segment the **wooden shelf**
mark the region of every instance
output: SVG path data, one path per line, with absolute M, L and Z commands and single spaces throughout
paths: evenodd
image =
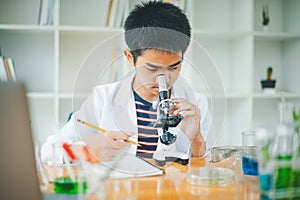
M 265 113 L 271 113 L 275 115 L 276 104 L 281 97 L 281 93 L 267 95 L 260 92 L 260 80 L 265 77 L 266 67 L 270 65 L 274 68 L 274 77 L 278 81 L 276 87 L 277 91 L 293 91 L 283 93 L 288 101 L 300 102 L 300 78 L 300 62 L 299 58 L 300 46 L 300 26 L 296 26 L 300 18 L 300 14 L 293 12 L 299 4 L 299 0 L 286 0 L 268 1 L 270 8 L 271 21 L 268 33 L 261 30 L 261 7 L 265 0 L 250 0 L 246 1 L 228 0 L 186 0 L 188 11 L 192 27 L 192 40 L 201 45 L 200 51 L 206 53 L 210 60 L 193 63 L 193 58 L 201 57 L 198 51 L 192 49 L 188 62 L 203 67 L 197 75 L 193 70 L 185 74 L 192 80 L 191 84 L 201 92 L 206 86 L 205 70 L 215 66 L 216 76 L 223 82 L 227 102 L 225 122 L 218 145 L 241 145 L 240 132 L 249 129 L 254 129 L 259 120 L 264 118 Z M 120 28 L 113 28 L 101 27 L 105 20 L 100 20 L 101 14 L 97 5 L 104 5 L 106 0 L 95 0 L 89 4 L 84 0 L 70 1 L 58 0 L 54 22 L 55 26 L 36 26 L 38 5 L 36 0 L 29 0 L 24 2 L 8 1 L 3 1 L 0 10 L 0 45 L 4 56 L 12 57 L 15 61 L 17 78 L 28 83 L 28 96 L 34 109 L 32 113 L 33 123 L 38 134 L 42 134 L 42 140 L 51 133 L 43 130 L 50 130 L 54 127 L 58 128 L 72 110 L 69 104 L 75 97 L 76 102 L 82 102 L 89 94 L 84 91 L 91 91 L 91 87 L 96 81 L 92 81 L 88 73 L 82 76 L 88 80 L 80 84 L 78 90 L 83 92 L 73 96 L 72 89 L 78 72 L 83 62 L 96 45 L 118 34 L 122 34 L 124 30 Z M 119 40 L 114 42 L 121 45 L 113 54 L 108 44 L 104 46 L 101 53 L 96 52 L 91 63 L 86 65 L 94 74 L 97 69 L 107 67 L 104 63 L 110 63 L 115 52 L 121 64 L 126 63 L 122 59 L 122 50 L 127 46 Z M 138 0 L 128 0 L 130 10 Z M 212 97 L 219 98 L 225 98 L 217 92 Z M 12 7 L 18 12 L 8 12 Z M 73 12 L 83 9 L 85 13 Z M 275 120 L 267 122 L 276 124 Z M 200 83 L 199 77 L 204 80 Z M 243 118 L 241 123 L 236 122 Z M 197 87 L 203 83 L 203 87 Z
M 260 40 L 269 40 L 280 41 L 291 40 L 300 39 L 300 33 L 298 34 L 294 33 L 278 32 L 261 32 L 257 31 L 255 32 L 254 33 L 255 39 Z

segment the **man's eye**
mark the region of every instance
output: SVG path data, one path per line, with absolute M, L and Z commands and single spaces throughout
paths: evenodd
M 154 72 L 158 70 L 155 68 L 147 68 L 148 70 Z
M 168 67 L 169 72 L 170 71 L 173 71 L 177 69 L 179 67 L 171 68 L 173 67 Z

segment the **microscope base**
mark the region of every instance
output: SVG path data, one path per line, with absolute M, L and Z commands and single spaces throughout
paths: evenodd
M 189 159 L 188 155 L 187 155 L 183 153 L 170 151 L 164 152 L 166 151 L 158 151 L 154 153 L 153 158 L 159 166 L 163 166 L 167 163 L 165 162 L 176 162 L 183 165 L 187 165 L 189 163 Z

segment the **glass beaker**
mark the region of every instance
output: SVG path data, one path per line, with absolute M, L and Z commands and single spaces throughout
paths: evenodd
M 242 170 L 245 176 L 246 175 L 250 175 L 257 176 L 258 174 L 258 163 L 256 153 L 255 136 L 255 132 L 253 131 L 245 131 L 241 133 L 242 135 L 242 144 L 243 148 L 242 155 Z
M 83 197 L 87 190 L 87 184 L 82 173 L 82 168 L 80 160 L 71 160 L 70 156 L 64 146 L 67 145 L 69 151 L 75 154 L 70 144 L 58 142 L 52 144 L 52 161 L 50 167 L 51 174 L 50 179 L 53 184 L 53 189 L 55 193 L 66 194 L 76 194 L 80 197 Z

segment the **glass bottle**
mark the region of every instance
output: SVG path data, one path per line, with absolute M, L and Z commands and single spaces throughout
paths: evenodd
M 293 171 L 293 178 L 292 183 L 294 187 L 298 191 L 300 191 L 300 106 L 298 105 L 299 106 L 294 106 L 293 111 L 293 119 L 295 132 L 294 145 L 294 154 Z M 300 194 L 298 194 L 299 195 L 300 197 Z
M 246 131 L 242 132 L 242 144 L 243 148 L 242 163 L 242 169 L 244 174 L 247 175 L 257 176 L 258 174 L 258 164 L 256 156 L 256 151 L 255 136 L 255 132 L 253 131 Z
M 267 194 L 274 188 L 273 181 L 272 172 L 273 174 L 273 164 L 271 161 L 270 149 L 272 148 L 272 144 L 274 141 L 274 136 L 273 131 L 263 128 L 261 128 L 256 130 L 255 135 L 257 137 L 255 137 L 257 145 L 257 158 L 259 165 L 259 177 L 260 189 L 263 195 Z
M 294 183 L 294 175 L 292 167 L 292 163 L 294 152 L 294 139 L 295 137 L 293 125 L 293 114 L 292 116 L 293 108 L 293 104 L 289 102 L 286 102 L 283 97 L 281 101 L 278 105 L 279 111 L 279 124 L 276 129 L 276 136 L 274 144 L 274 150 L 273 154 L 276 162 L 275 163 L 275 185 L 276 193 L 285 195 L 289 196 L 288 188 L 292 188 Z
M 294 137 L 292 128 L 288 126 L 283 124 L 279 124 L 276 130 L 277 134 L 274 145 L 274 154 L 277 161 L 276 163 L 275 182 L 275 188 L 278 189 L 284 189 L 291 186 L 292 172 L 292 168 L 291 163 L 293 156 L 293 143 L 294 143 L 293 139 Z
M 76 154 L 71 147 L 71 145 L 66 143 L 57 143 L 54 148 L 55 148 L 54 152 L 60 152 L 60 154 L 58 154 L 63 161 L 63 164 L 58 165 L 55 167 L 60 168 L 53 181 L 53 189 L 55 193 L 68 194 L 77 194 L 79 199 L 80 199 L 87 190 L 87 184 L 83 177 L 82 172 L 81 174 L 82 169 L 80 159 L 77 161 L 77 157 L 73 158 L 70 154 L 70 153 L 75 155 Z M 72 160 L 72 159 L 76 159 L 76 160 Z

